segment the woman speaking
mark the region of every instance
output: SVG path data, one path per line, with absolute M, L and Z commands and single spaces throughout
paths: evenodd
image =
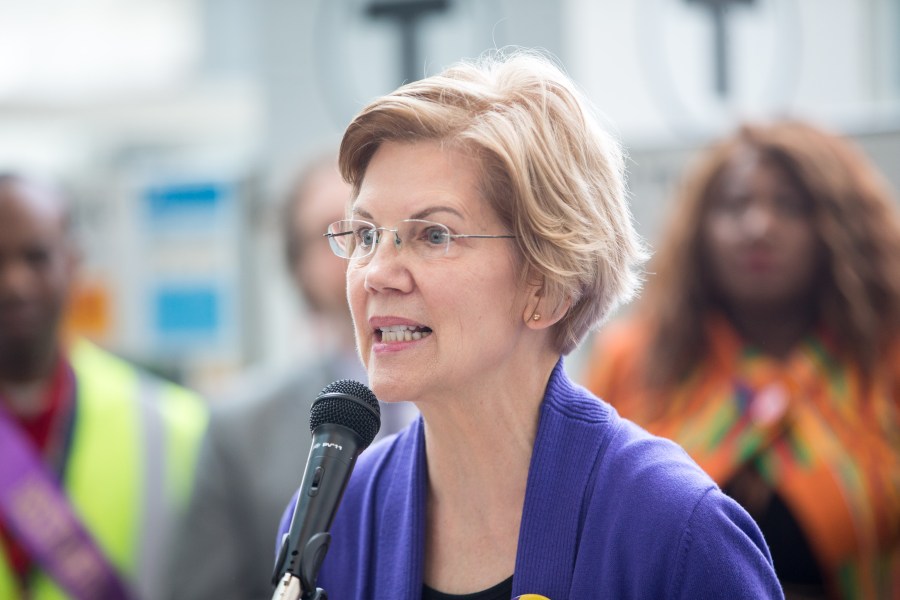
M 331 529 L 333 540 L 317 580 L 332 598 L 497 598 L 537 593 L 554 600 L 588 598 L 781 598 L 766 544 L 751 518 L 713 483 L 676 444 L 649 435 L 568 378 L 561 359 L 636 288 L 644 255 L 626 203 L 621 152 L 570 80 L 544 57 L 519 51 L 453 66 L 441 74 L 405 86 L 371 103 L 350 123 L 341 143 L 340 167 L 354 191 L 347 219 L 331 224 L 326 235 L 334 252 L 350 262 L 346 281 L 358 348 L 373 391 L 381 401 L 414 401 L 422 416 L 401 433 L 370 448 L 359 459 Z

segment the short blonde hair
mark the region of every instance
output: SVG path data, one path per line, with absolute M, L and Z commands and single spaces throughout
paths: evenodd
M 570 300 L 571 306 L 555 328 L 553 341 L 560 354 L 568 354 L 594 326 L 599 325 L 619 304 L 631 298 L 638 287 L 640 267 L 647 256 L 633 225 L 625 191 L 623 154 L 617 142 L 604 130 L 591 106 L 567 76 L 548 59 L 532 50 L 494 51 L 473 62 L 461 62 L 436 75 L 404 86 L 370 103 L 355 117 L 344 134 L 339 155 L 340 170 L 357 195 L 370 160 L 382 142 L 436 140 L 460 147 L 476 158 L 481 169 L 480 186 L 485 198 L 516 239 L 517 247 L 523 259 L 522 279 L 541 282 L 543 295 L 558 306 Z

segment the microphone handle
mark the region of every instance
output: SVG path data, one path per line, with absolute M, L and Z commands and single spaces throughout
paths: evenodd
M 307 599 L 306 592 L 314 594 L 317 575 L 330 543 L 330 535 L 328 531 L 362 446 L 362 442 L 357 434 L 348 428 L 339 425 L 326 423 L 315 429 L 306 468 L 299 491 L 290 528 L 283 542 L 281 552 L 276 565 L 275 581 L 284 592 L 291 595 L 295 579 L 300 596 L 285 595 L 284 600 Z M 323 596 L 308 596 L 319 598 Z

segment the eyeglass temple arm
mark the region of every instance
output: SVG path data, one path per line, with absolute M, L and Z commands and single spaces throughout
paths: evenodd
M 512 239 L 517 237 L 514 235 L 492 235 L 470 234 L 450 234 L 450 237 L 455 239 L 458 238 L 482 238 L 486 239 L 495 238 L 505 238 Z

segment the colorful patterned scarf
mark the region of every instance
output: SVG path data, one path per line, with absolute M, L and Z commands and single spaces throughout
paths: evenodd
M 708 326 L 709 356 L 682 384 L 664 394 L 649 391 L 640 383 L 648 335 L 645 327 L 636 322 L 617 326 L 600 339 L 585 379 L 589 389 L 612 403 L 622 415 L 639 423 L 655 434 L 675 440 L 722 486 L 740 470 L 750 465 L 785 502 L 809 541 L 836 598 L 900 598 L 900 351 L 883 362 L 869 380 L 864 380 L 857 366 L 840 360 L 834 344 L 822 331 L 803 340 L 784 360 L 776 360 L 744 345 L 728 322 L 712 318 Z

